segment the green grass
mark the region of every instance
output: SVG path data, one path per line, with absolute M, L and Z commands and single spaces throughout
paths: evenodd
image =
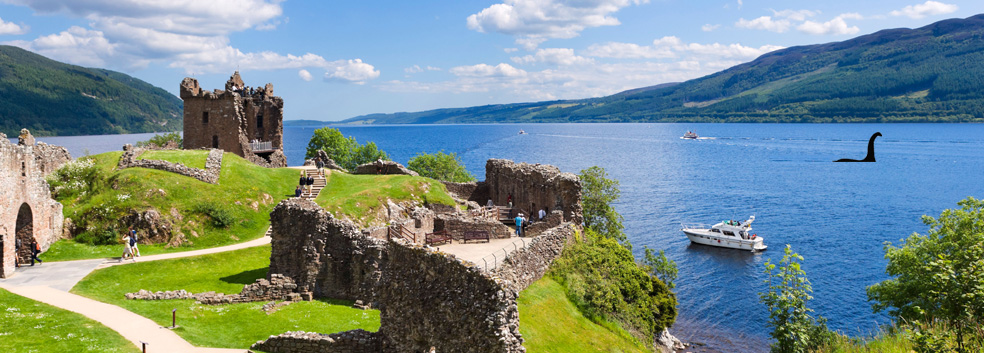
M 114 331 L 93 320 L 76 313 L 32 300 L 0 289 L 0 352 L 139 352 L 138 348 Z
M 194 293 L 210 291 L 226 293 L 238 293 L 245 285 L 265 276 L 269 265 L 270 247 L 265 246 L 201 256 L 123 265 L 103 269 L 93 272 L 74 287 L 71 292 L 127 309 L 165 326 L 171 326 L 171 310 L 176 308 L 178 328 L 174 331 L 195 346 L 226 348 L 247 348 L 256 341 L 288 331 L 305 331 L 332 333 L 360 328 L 371 331 L 377 331 L 380 323 L 379 312 L 375 310 L 364 311 L 350 307 L 352 302 L 336 301 L 313 301 L 290 304 L 269 315 L 260 310 L 264 302 L 221 305 L 214 306 L 195 304 L 193 300 L 165 300 L 159 301 L 125 300 L 124 294 L 142 289 L 156 291 L 184 289 Z
M 259 238 L 265 233 L 269 225 L 269 214 L 278 202 L 292 195 L 298 174 L 296 170 L 285 168 L 270 169 L 257 166 L 231 153 L 224 153 L 219 183 L 211 184 L 173 173 L 143 168 L 130 168 L 119 171 L 114 170 L 122 152 L 110 152 L 92 156 L 96 165 L 105 172 L 107 181 L 91 194 L 83 196 L 73 195 L 59 196 L 59 200 L 64 206 L 64 214 L 78 225 L 86 226 L 90 234 L 101 232 L 120 238 L 128 225 L 119 221 L 131 209 L 141 211 L 153 208 L 174 223 L 173 232 L 183 234 L 186 242 L 176 247 L 161 245 L 139 245 L 142 254 L 183 251 L 227 245 Z M 62 240 L 55 243 L 43 256 L 46 261 L 57 261 L 119 256 L 123 245 L 89 245 L 70 240 Z M 211 205 L 231 215 L 234 222 L 226 228 L 214 226 L 210 216 L 197 211 L 204 204 Z M 201 158 L 204 164 L 204 151 L 151 151 L 169 154 L 172 160 Z M 178 216 L 172 216 L 172 208 Z M 84 239 L 87 233 L 78 237 Z
M 205 169 L 206 158 L 209 152 L 208 150 L 153 150 L 142 153 L 137 159 L 160 160 L 183 164 L 189 167 L 201 169 Z
M 869 340 L 858 340 L 838 335 L 838 337 L 832 345 L 821 350 L 826 353 L 869 353 L 873 352 L 884 353 L 908 353 L 913 352 L 913 348 L 910 342 L 900 334 L 895 333 L 891 334 L 886 333 Z
M 414 200 L 423 203 L 432 203 L 450 205 L 455 205 L 454 201 L 447 193 L 445 186 L 439 181 L 429 178 L 404 175 L 353 175 L 333 171 L 328 177 L 328 182 L 315 201 L 325 209 L 335 215 L 343 215 L 364 226 L 380 226 L 385 219 L 385 207 L 387 198 L 395 203 Z
M 520 331 L 525 340 L 524 345 L 529 353 L 554 352 L 652 352 L 616 325 L 600 325 L 583 316 L 566 296 L 562 286 L 548 277 L 544 277 L 521 292 L 518 302 L 520 321 Z

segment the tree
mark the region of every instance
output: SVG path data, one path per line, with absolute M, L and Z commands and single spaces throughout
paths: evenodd
M 173 142 L 177 148 L 181 148 L 183 145 L 183 139 L 181 135 L 176 132 L 172 132 L 170 133 L 166 133 L 162 135 L 156 135 L 152 137 L 146 141 L 138 141 L 136 144 L 137 147 L 147 147 L 151 145 L 154 145 L 158 147 L 165 147 L 169 142 Z
M 765 262 L 767 278 L 765 281 L 768 286 L 768 292 L 759 293 L 760 300 L 769 308 L 769 326 L 773 328 L 771 335 L 775 341 L 771 346 L 771 353 L 802 353 L 814 351 L 830 341 L 834 334 L 826 328 L 825 319 L 821 317 L 816 320 L 809 314 L 814 310 L 807 308 L 807 302 L 813 298 L 810 294 L 812 290 L 811 285 L 800 265 L 803 257 L 793 252 L 788 244 L 778 267 L 770 261 Z
M 676 263 L 665 256 L 664 250 L 659 250 L 657 257 L 655 250 L 645 247 L 644 248 L 644 264 L 649 267 L 649 272 L 660 279 L 671 289 L 675 288 L 674 282 L 678 275 L 678 268 Z
M 477 180 L 464 166 L 456 153 L 445 154 L 443 150 L 433 154 L 421 153 L 409 160 L 407 167 L 412 170 L 423 176 L 439 180 L 454 182 L 469 182 Z
M 984 201 L 969 197 L 957 203 L 962 209 L 945 209 L 938 218 L 923 216 L 922 221 L 931 228 L 926 235 L 913 233 L 898 248 L 889 242 L 885 244 L 885 256 L 888 261 L 886 271 L 892 278 L 868 287 L 867 294 L 875 312 L 886 310 L 894 317 L 910 322 L 924 321 L 929 324 L 943 322 L 955 335 L 957 351 L 968 351 L 965 343 L 971 343 L 979 347 L 984 347 L 984 338 L 972 333 L 984 324 Z
M 361 147 L 353 137 L 345 137 L 338 129 L 326 127 L 316 129 L 309 142 L 306 153 L 305 158 L 309 159 L 317 157 L 319 149 L 325 151 L 329 158 L 345 169 L 352 170 L 360 164 L 368 163 L 378 159 L 389 160 L 388 156 L 376 146 L 372 141 Z
M 613 179 L 608 179 L 606 169 L 596 166 L 580 171 L 579 177 L 582 185 L 582 201 L 584 226 L 606 237 L 615 239 L 631 250 L 631 245 L 623 231 L 624 227 L 622 223 L 623 217 L 610 205 L 620 197 L 619 182 Z

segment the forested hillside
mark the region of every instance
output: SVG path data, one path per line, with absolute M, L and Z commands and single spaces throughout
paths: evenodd
M 984 122 L 984 14 L 968 18 L 944 20 L 918 29 L 889 29 L 841 42 L 793 47 L 768 53 L 750 62 L 710 75 L 678 84 L 648 87 L 624 92 L 601 98 L 446 109 L 412 113 L 378 114 L 357 117 L 345 121 L 353 123 L 606 122 L 967 122 Z
M 122 73 L 108 70 L 87 68 L 61 63 L 13 46 L 0 46 L 0 132 L 15 137 L 21 128 L 28 128 L 36 136 L 53 135 L 80 135 L 173 131 L 182 130 L 182 103 L 180 99 L 164 90 Z

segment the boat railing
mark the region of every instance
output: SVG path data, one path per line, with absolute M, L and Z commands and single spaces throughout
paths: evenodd
M 683 229 L 710 229 L 712 226 L 708 224 L 696 223 L 683 223 L 681 224 Z

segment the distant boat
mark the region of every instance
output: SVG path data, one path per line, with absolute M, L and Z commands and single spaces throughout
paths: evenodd
M 685 139 L 697 139 L 698 137 L 698 136 L 695 131 L 687 131 L 682 138 Z
M 524 130 L 520 130 L 519 133 L 521 135 L 527 134 Z
M 763 238 L 751 233 L 752 229 L 750 224 L 756 219 L 752 215 L 749 219 L 743 222 L 737 221 L 727 221 L 721 222 L 709 227 L 705 225 L 684 225 L 682 230 L 693 243 L 736 249 L 744 249 L 754 251 L 763 251 L 768 248 L 763 242 Z

